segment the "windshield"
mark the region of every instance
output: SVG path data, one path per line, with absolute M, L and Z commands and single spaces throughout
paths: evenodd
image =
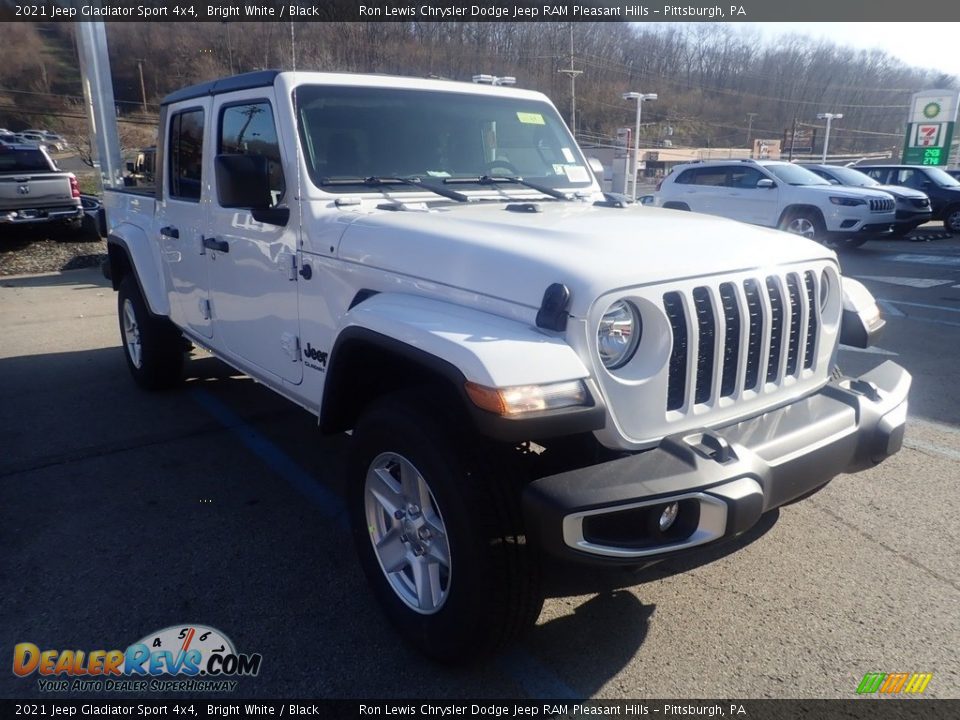
M 829 182 L 812 172 L 800 166 L 789 164 L 770 164 L 763 167 L 776 176 L 776 177 L 790 185 L 804 186 L 809 185 L 829 185 Z
M 960 185 L 960 183 L 953 177 L 941 169 L 932 167 L 926 167 L 925 170 L 931 180 L 938 185 L 942 187 L 952 187 Z
M 880 185 L 876 180 L 861 172 L 851 168 L 843 167 L 831 167 L 828 172 L 839 180 L 843 185 L 870 187 Z
M 546 102 L 510 97 L 399 89 L 316 86 L 300 86 L 295 93 L 299 131 L 312 181 L 320 187 L 333 180 L 376 178 L 433 178 L 437 184 L 449 179 L 517 176 L 549 188 L 576 188 L 591 185 L 592 178 L 577 147 L 555 110 Z M 370 192 L 370 185 L 337 183 L 338 192 Z M 417 191 L 415 186 L 398 184 L 390 189 Z

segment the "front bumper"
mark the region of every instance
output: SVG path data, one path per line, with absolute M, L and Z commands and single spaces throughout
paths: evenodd
M 597 564 L 643 564 L 683 550 L 713 543 L 742 533 L 755 524 L 763 513 L 810 493 L 841 473 L 865 469 L 896 453 L 902 445 L 911 377 L 904 369 L 889 360 L 858 379 L 846 378 L 832 382 L 815 394 L 754 418 L 716 430 L 699 430 L 664 438 L 657 448 L 636 455 L 535 480 L 524 489 L 523 504 L 529 538 L 559 558 Z M 677 503 L 676 521 L 663 532 L 658 522 L 665 508 Z

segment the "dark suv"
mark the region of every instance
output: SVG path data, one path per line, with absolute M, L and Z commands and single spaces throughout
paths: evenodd
M 873 178 L 882 184 L 910 187 L 925 193 L 930 199 L 933 218 L 942 221 L 945 229 L 950 233 L 960 234 L 960 182 L 940 168 L 910 165 L 877 164 L 856 165 L 857 169 Z

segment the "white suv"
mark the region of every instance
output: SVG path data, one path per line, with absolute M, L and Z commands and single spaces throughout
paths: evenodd
M 777 228 L 823 242 L 832 247 L 857 247 L 873 237 L 890 233 L 895 219 L 895 200 L 886 192 L 850 187 L 837 187 L 802 167 L 787 162 L 742 160 L 702 162 L 679 165 L 663 180 L 656 193 L 655 204 L 661 207 L 714 214 L 754 224 Z

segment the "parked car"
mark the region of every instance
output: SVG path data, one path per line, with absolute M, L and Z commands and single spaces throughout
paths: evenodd
M 960 169 L 946 169 L 945 172 L 956 179 L 960 180 Z
M 73 230 L 81 230 L 84 215 L 77 179 L 73 174 L 59 171 L 45 150 L 35 145 L 0 145 L 0 226 L 6 225 L 29 226 L 52 225 L 66 226 Z
M 49 153 L 49 148 L 43 137 L 35 133 L 18 133 L 14 136 L 19 144 L 26 145 L 31 145 L 44 151 Z
M 933 218 L 942 222 L 945 230 L 951 233 L 960 234 L 960 181 L 938 167 L 877 163 L 863 163 L 854 167 L 883 184 L 907 187 L 924 192 L 930 199 Z
M 834 252 L 811 241 L 714 217 L 663 211 L 605 195 L 555 106 L 541 93 L 505 87 L 371 75 L 262 71 L 177 90 L 161 102 L 154 196 L 126 188 L 104 191 L 109 227 L 107 275 L 115 288 L 122 353 L 134 382 L 151 391 L 173 386 L 182 379 L 185 337 L 317 416 L 322 433 L 351 431 L 344 495 L 357 552 L 375 595 L 401 634 L 425 653 L 448 662 L 497 649 L 535 621 L 543 602 L 539 568 L 548 555 L 561 561 L 574 580 L 587 565 L 635 569 L 688 551 L 709 558 L 716 543 L 754 528 L 763 513 L 800 499 L 840 474 L 870 467 L 901 449 L 911 375 L 889 360 L 858 378 L 842 377 L 834 362 L 841 342 L 866 347 L 883 324 L 875 301 L 861 284 L 843 277 Z M 865 190 L 827 187 L 823 197 L 887 200 L 893 215 L 893 198 Z M 814 561 L 805 582 L 820 582 Z M 798 572 L 771 564 L 769 573 Z
M 891 195 L 877 190 L 854 187 L 837 187 L 805 168 L 787 162 L 758 160 L 698 162 L 678 165 L 663 179 L 656 192 L 656 204 L 661 207 L 719 215 L 741 221 L 776 228 L 822 242 L 833 248 L 857 247 L 875 236 L 890 235 L 895 219 L 895 202 Z
M 892 185 L 882 185 L 876 180 L 854 168 L 820 164 L 805 164 L 801 165 L 835 185 L 870 188 L 888 193 L 896 199 L 896 217 L 892 234 L 895 237 L 902 237 L 915 228 L 931 220 L 932 210 L 929 197 L 921 191 L 904 186 Z
M 61 152 L 68 147 L 68 143 L 65 138 L 55 133 L 47 132 L 41 134 L 44 142 L 58 151 Z

